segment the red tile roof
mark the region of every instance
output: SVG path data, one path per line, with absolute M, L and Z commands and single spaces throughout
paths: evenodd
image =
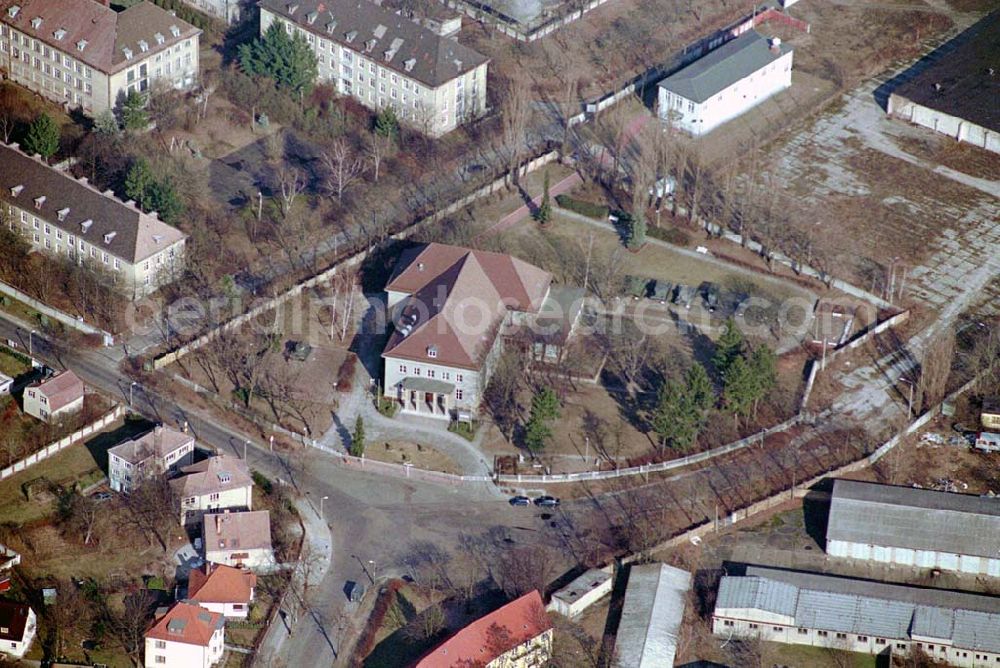
M 388 291 L 407 293 L 411 296 L 400 305 L 400 315 L 414 319 L 407 335 L 397 328 L 389 340 L 382 355 L 478 370 L 486 353 L 491 349 L 497 335 L 497 328 L 507 310 L 538 312 L 547 294 L 553 277 L 548 272 L 509 255 L 433 243 L 415 250 L 401 258 L 402 267 L 386 286 Z
M 535 590 L 511 602 L 467 626 L 429 652 L 415 664 L 415 668 L 451 668 L 457 665 L 485 665 L 517 646 L 540 635 L 551 628 L 539 592 Z M 506 630 L 506 634 L 498 634 L 490 630 L 494 625 Z M 495 646 L 501 636 L 505 641 L 502 646 Z
M 211 612 L 200 606 L 192 603 L 182 601 L 174 604 L 163 616 L 158 618 L 146 633 L 146 638 L 184 643 L 208 647 L 214 632 L 224 627 L 224 618 L 221 614 Z
M 32 383 L 29 387 L 34 388 L 48 399 L 50 413 L 55 412 L 84 396 L 84 386 L 81 380 L 70 370 L 64 370 L 41 382 Z
M 252 600 L 253 590 L 256 584 L 256 576 L 250 571 L 219 564 L 209 563 L 200 568 L 192 570 L 189 575 L 188 598 L 194 601 L 204 603 L 238 603 L 247 604 Z

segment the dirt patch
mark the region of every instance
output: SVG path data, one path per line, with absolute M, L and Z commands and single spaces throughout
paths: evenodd
M 463 473 L 452 459 L 443 453 L 428 446 L 405 441 L 398 441 L 384 442 L 380 441 L 367 445 L 365 452 L 366 458 L 394 464 L 410 464 L 421 469 L 438 471 L 457 475 Z

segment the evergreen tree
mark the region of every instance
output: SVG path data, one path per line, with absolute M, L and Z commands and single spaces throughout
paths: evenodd
M 94 121 L 94 128 L 97 133 L 110 136 L 116 135 L 120 132 L 120 128 L 118 122 L 113 113 L 110 109 L 106 109 L 98 114 Z
M 376 115 L 374 129 L 377 134 L 383 137 L 394 140 L 398 137 L 399 127 L 399 122 L 395 111 L 393 107 L 387 106 Z
M 362 456 L 365 450 L 365 430 L 362 416 L 358 415 L 351 437 L 351 441 L 349 449 L 349 453 L 353 456 L 358 457 Z
M 548 171 L 544 176 L 543 193 L 541 202 L 535 216 L 537 221 L 543 225 L 547 224 L 551 220 L 552 210 L 550 198 L 550 176 Z
M 146 210 L 146 206 L 149 199 L 149 192 L 151 184 L 154 182 L 154 177 L 151 169 L 147 161 L 142 158 L 136 158 L 127 173 L 125 183 L 125 193 L 128 198 L 137 202 L 142 210 Z
M 686 374 L 685 379 L 688 394 L 693 405 L 700 411 L 708 411 L 715 403 L 714 389 L 708 375 L 703 366 L 695 362 L 690 368 Z
M 737 356 L 731 363 L 726 373 L 723 394 L 723 401 L 727 410 L 734 414 L 734 418 L 747 417 L 751 412 L 757 393 L 757 383 L 752 370 L 750 366 L 742 356 Z
M 640 210 L 630 216 L 627 246 L 630 250 L 637 250 L 646 244 L 647 231 L 647 226 L 644 215 Z
M 121 125 L 127 130 L 143 130 L 149 126 L 149 119 L 148 114 L 145 108 L 146 104 L 146 96 L 133 90 L 129 92 L 120 105 Z
M 316 58 L 307 40 L 300 34 L 289 35 L 282 27 L 280 22 L 275 22 L 268 29 L 263 36 L 239 47 L 238 54 L 242 68 L 247 74 L 265 76 L 271 78 L 279 85 L 303 96 L 310 93 L 318 73 Z
M 147 205 L 147 212 L 156 211 L 160 220 L 169 223 L 176 223 L 184 211 L 184 207 L 169 179 L 152 181 L 146 189 Z
M 40 154 L 46 161 L 56 153 L 59 147 L 60 131 L 55 121 L 47 113 L 42 113 L 34 119 L 29 126 L 27 134 L 23 142 L 23 148 L 29 154 Z
M 754 349 L 750 357 L 749 364 L 754 382 L 754 390 L 753 411 L 756 415 L 758 402 L 770 393 L 777 383 L 777 359 L 775 353 L 768 347 L 761 345 Z
M 652 419 L 653 428 L 660 438 L 661 446 L 669 446 L 683 451 L 694 443 L 700 429 L 700 412 L 687 388 L 675 381 L 671 380 L 662 385 L 658 398 L 658 403 Z
M 533 452 L 537 452 L 543 449 L 551 438 L 552 432 L 548 422 L 559 417 L 559 401 L 554 392 L 549 388 L 544 388 L 533 396 L 528 423 L 526 427 L 525 444 Z
M 729 369 L 736 358 L 741 357 L 744 351 L 745 341 L 742 333 L 737 326 L 733 317 L 726 320 L 723 332 L 716 344 L 716 348 L 712 362 L 719 376 L 725 380 Z

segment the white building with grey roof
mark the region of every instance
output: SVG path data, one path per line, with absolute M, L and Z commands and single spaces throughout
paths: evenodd
M 431 136 L 440 136 L 481 115 L 486 109 L 486 95 L 488 58 L 450 37 L 443 36 L 411 19 L 367 0 L 260 0 L 260 28 L 262 36 L 274 22 L 280 22 L 289 34 L 301 34 L 317 55 L 318 81 L 335 86 L 340 94 L 352 97 L 361 104 L 375 111 L 392 106 L 400 120 Z
M 22 234 L 34 250 L 70 261 L 81 269 L 103 273 L 126 296 L 137 299 L 172 281 L 183 272 L 186 235 L 179 230 L 159 220 L 156 215 L 143 213 L 133 202 L 122 202 L 110 191 L 102 192 L 89 185 L 85 178 L 75 179 L 69 174 L 51 167 L 39 158 L 26 155 L 15 145 L 0 144 L 0 223 Z
M 689 572 L 661 563 L 631 566 L 615 644 L 615 665 L 621 668 L 661 668 L 673 666 L 688 593 L 691 589 L 692 579 Z
M 722 577 L 713 615 L 713 633 L 724 638 L 758 638 L 767 641 L 806 645 L 879 655 L 907 656 L 918 651 L 949 665 L 972 668 L 1000 665 L 1000 598 L 962 592 L 930 589 L 764 567 L 750 566 L 743 575 L 731 575 Z
M 777 38 L 769 39 L 752 30 L 712 50 L 701 58 L 659 82 L 658 87 L 658 114 L 661 120 L 694 136 L 706 134 L 726 122 L 740 115 L 791 85 L 793 49 Z
M 105 2 L 90 0 L 0 0 L 0 71 L 16 82 L 51 100 L 93 115 L 113 108 L 119 99 L 132 91 L 143 93 L 158 82 L 177 89 L 191 87 L 198 80 L 200 30 L 178 18 L 172 13 L 147 1 L 136 4 L 120 12 L 114 10 Z
M 832 556 L 1000 577 L 1000 499 L 848 480 L 835 480 L 826 537 L 826 552 Z

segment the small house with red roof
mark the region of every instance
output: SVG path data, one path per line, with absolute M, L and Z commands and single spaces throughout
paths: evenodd
M 193 570 L 189 573 L 188 599 L 213 612 L 217 612 L 228 618 L 244 619 L 248 616 L 249 606 L 253 600 L 257 577 L 249 570 L 213 563 L 207 563 L 201 567 Z
M 452 668 L 456 666 L 491 668 L 532 668 L 546 665 L 551 656 L 552 642 L 552 626 L 546 615 L 540 594 L 536 590 L 526 594 L 468 625 L 426 654 L 415 664 L 415 668 Z
M 401 258 L 397 269 L 387 285 L 387 303 L 394 327 L 382 355 L 384 362 L 384 397 L 399 400 L 403 412 L 443 418 L 452 417 L 456 411 L 476 412 L 495 362 L 502 349 L 502 340 L 510 331 L 532 329 L 531 325 L 544 320 L 546 333 L 558 332 L 567 340 L 578 318 L 581 299 L 567 300 L 561 290 L 552 286 L 552 274 L 510 255 L 434 243 L 408 250 Z M 581 298 L 582 291 L 570 291 Z
M 209 668 L 222 660 L 224 649 L 224 633 L 225 619 L 222 614 L 210 611 L 190 601 L 181 601 L 166 610 L 159 609 L 153 624 L 145 635 L 145 654 L 144 665 L 151 667 L 180 668 Z
M 23 395 L 23 402 L 24 412 L 46 423 L 58 422 L 64 417 L 82 409 L 84 401 L 84 387 L 83 383 L 76 374 L 69 370 L 63 370 L 44 380 L 33 383 L 27 386 Z
M 35 612 L 26 604 L 0 599 L 0 654 L 18 658 L 23 657 L 29 648 L 36 634 L 37 629 Z

